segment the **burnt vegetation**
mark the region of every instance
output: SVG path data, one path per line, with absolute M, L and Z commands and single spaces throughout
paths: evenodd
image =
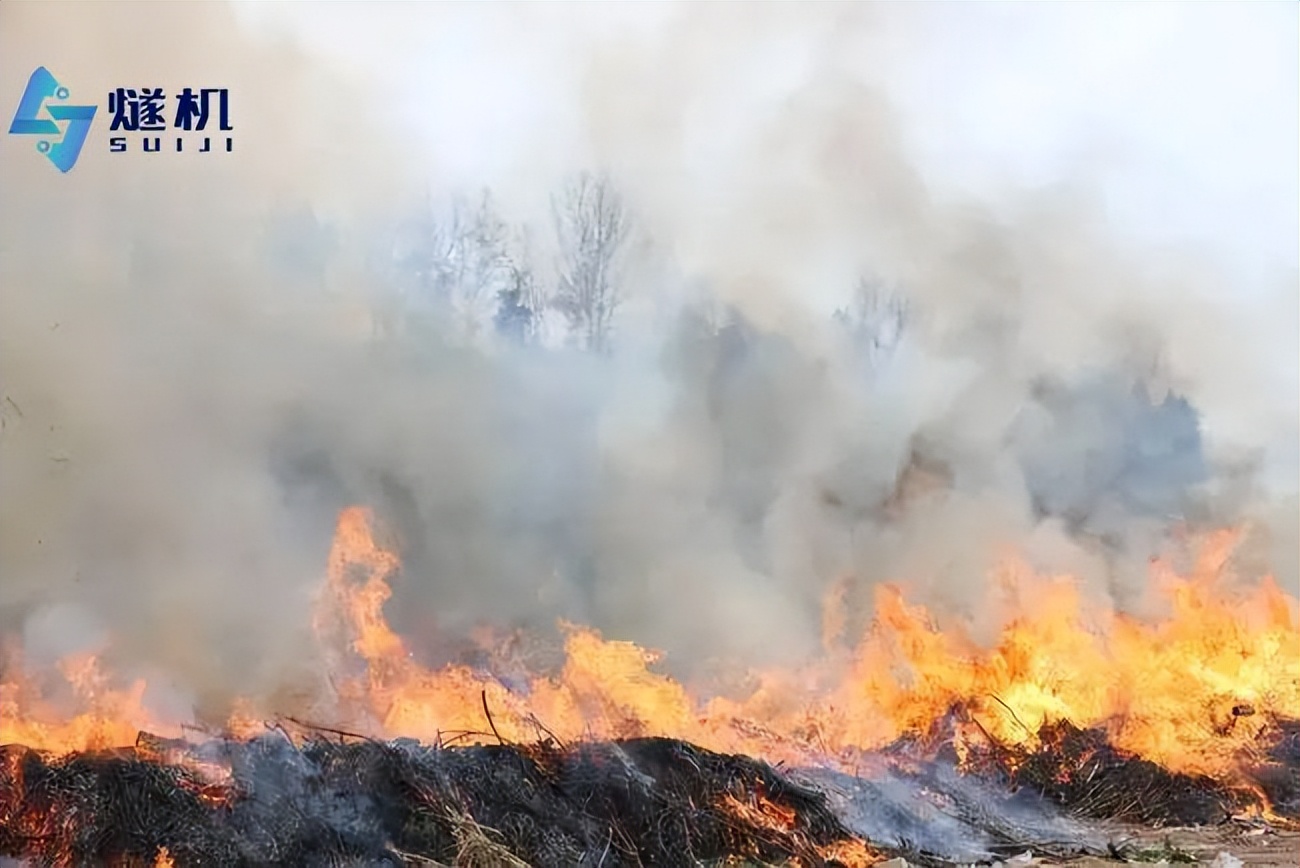
M 1038 731 L 1038 743 L 1032 747 L 993 745 L 978 752 L 973 765 L 1014 788 L 1029 788 L 1071 812 L 1085 817 L 1157 825 L 1202 825 L 1219 823 L 1259 802 L 1251 794 L 1202 775 L 1189 775 L 1172 772 L 1153 762 L 1111 746 L 1104 731 L 1079 728 L 1067 721 L 1046 724 Z
M 1172 771 L 1155 762 L 1114 746 L 1103 728 L 1081 728 L 1067 720 L 1044 722 L 1032 739 L 1016 744 L 1003 743 L 983 731 L 983 739 L 967 743 L 968 752 L 962 764 L 965 774 L 994 783 L 1007 790 L 1031 792 L 1077 817 L 1161 827 L 1215 825 L 1239 816 L 1267 812 L 1284 821 L 1300 821 L 1300 722 L 1271 716 L 1260 728 L 1254 744 L 1238 758 L 1237 774 L 1221 779 Z M 922 738 L 901 740 L 888 751 L 899 757 L 920 751 L 957 762 L 947 721 L 941 721 Z
M 278 728 L 250 740 L 169 741 L 142 734 L 134 748 L 53 757 L 16 745 L 0 752 L 0 854 L 35 865 L 253 866 L 266 865 L 620 866 L 745 864 L 861 865 L 900 854 L 919 864 L 948 864 L 957 856 L 917 842 L 945 840 L 947 833 L 889 798 L 878 783 L 837 773 L 785 772 L 750 757 L 718 754 L 672 738 L 643 738 L 562 745 L 549 737 L 535 744 L 425 745 L 406 739 L 382 742 L 312 729 L 294 734 Z M 1060 723 L 1043 726 L 1035 748 L 990 743 L 970 755 L 959 781 L 945 773 L 944 748 L 928 737 L 896 743 L 885 755 L 895 780 L 930 798 L 949 824 L 960 819 L 965 845 L 1005 858 L 1029 847 L 1059 858 L 1106 850 L 1083 840 L 1063 841 L 1055 814 L 1010 807 L 995 791 L 1022 790 L 1075 816 L 1159 825 L 1215 824 L 1263 806 L 1262 792 L 1277 815 L 1300 821 L 1300 722 L 1278 721 L 1264 730 L 1255 761 L 1244 763 L 1241 786 L 1175 773 L 1110 746 L 1102 732 Z M 872 841 L 871 813 L 891 831 Z
M 715 754 L 676 740 L 651 738 L 563 747 L 549 741 L 535 745 L 424 746 L 412 741 L 381 742 L 314 737 L 299 746 L 280 734 L 245 741 L 215 741 L 193 748 L 186 764 L 167 763 L 148 748 L 50 758 L 22 748 L 7 748 L 0 780 L 0 853 L 44 865 L 152 865 L 162 851 L 177 865 L 341 865 L 604 866 L 701 864 L 735 857 L 818 866 L 840 865 L 835 852 L 867 853 L 827 806 L 825 796 L 750 758 Z M 206 783 L 200 770 L 205 762 L 230 769 L 226 780 Z

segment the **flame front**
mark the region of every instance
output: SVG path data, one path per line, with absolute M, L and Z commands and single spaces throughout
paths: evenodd
M 486 735 L 485 699 L 497 735 L 524 742 L 546 731 L 562 739 L 658 735 L 682 738 L 712 749 L 786 760 L 877 748 L 909 733 L 923 732 L 958 705 L 986 732 L 1010 745 L 1034 740 L 1040 724 L 1060 720 L 1108 729 L 1116 745 L 1179 771 L 1227 776 L 1269 715 L 1300 716 L 1300 637 L 1293 600 L 1268 577 L 1247 592 L 1235 594 L 1226 563 L 1238 535 L 1224 532 L 1206 539 L 1190 576 L 1178 576 L 1165 563 L 1154 566 L 1157 585 L 1171 607 L 1167 619 L 1148 623 L 1110 611 L 1086 617 L 1078 583 L 1067 577 L 1041 577 L 1016 564 L 1005 569 L 1002 584 L 1035 604 L 1010 620 L 993 647 L 982 647 L 957 630 L 938 631 L 925 608 L 908 605 L 897 587 L 881 587 L 876 595 L 875 620 L 846 665 L 830 656 L 807 672 L 755 672 L 760 687 L 745 700 L 698 701 L 683 685 L 652 670 L 658 655 L 627 642 L 606 640 L 594 630 L 567 625 L 566 661 L 558 677 L 534 677 L 525 698 L 488 675 L 458 665 L 432 671 L 416 666 L 380 611 L 398 560 L 374 542 L 367 512 L 350 508 L 339 520 L 323 611 L 347 626 L 353 650 L 367 663 L 365 681 L 346 688 L 385 734 L 432 739 L 463 733 Z
M 984 647 L 957 629 L 938 630 L 926 609 L 908 603 L 898 587 L 878 588 L 873 623 L 847 656 L 833 650 L 846 619 L 830 611 L 824 659 L 804 670 L 751 672 L 756 687 L 746 699 L 704 699 L 653 668 L 659 655 L 628 642 L 613 641 L 588 628 L 565 624 L 565 660 L 557 675 L 532 674 L 524 690 L 511 690 L 490 673 L 457 664 L 432 670 L 419 665 L 382 614 L 399 558 L 376 541 L 369 511 L 352 507 L 341 513 L 314 622 L 335 677 L 337 723 L 386 737 L 407 736 L 429 741 L 530 741 L 546 734 L 563 740 L 659 735 L 685 739 L 706 748 L 784 761 L 848 757 L 928 729 L 958 708 L 969 727 L 957 731 L 959 753 L 965 739 L 991 736 L 1006 744 L 1032 744 L 1044 722 L 1068 720 L 1081 727 L 1105 727 L 1115 745 L 1171 768 L 1230 780 L 1240 759 L 1272 716 L 1300 718 L 1300 641 L 1296 601 L 1267 577 L 1242 591 L 1227 564 L 1239 535 L 1228 531 L 1203 539 L 1195 566 L 1186 576 L 1159 562 L 1152 572 L 1170 612 L 1162 621 L 1143 621 L 1084 603 L 1079 583 L 1068 577 L 1043 577 L 1013 562 L 999 574 L 1013 614 L 995 642 Z M 110 691 L 92 659 L 68 662 L 62 679 L 83 706 L 81 715 L 60 718 L 12 654 L 7 680 L 0 688 L 0 740 L 58 752 L 134 742 L 138 729 L 160 727 L 142 709 L 143 684 Z

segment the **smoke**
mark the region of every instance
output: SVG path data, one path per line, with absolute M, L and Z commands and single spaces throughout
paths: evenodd
M 790 659 L 816 647 L 820 600 L 832 581 L 904 580 L 955 617 L 980 619 L 989 570 L 1012 550 L 1048 570 L 1077 572 L 1097 596 L 1141 607 L 1147 559 L 1177 526 L 1248 522 L 1263 542 L 1259 561 L 1295 587 L 1296 275 L 1284 274 L 1247 305 L 1234 301 L 1231 274 L 1196 252 L 1142 247 L 1110 234 L 1104 205 L 1082 181 L 976 199 L 929 179 L 883 84 L 908 45 L 924 46 L 915 19 L 893 7 L 659 6 L 624 12 L 528 7 L 374 7 L 335 54 L 310 52 L 250 7 L 4 4 L 2 79 L 13 94 L 41 63 L 88 103 L 114 87 L 229 87 L 235 128 L 232 154 L 108 154 L 106 117 L 99 117 L 76 170 L 62 177 L 16 136 L 6 142 L 0 220 L 0 462 L 0 622 L 53 654 L 100 631 L 123 661 L 163 669 L 205 704 L 292 684 L 312 658 L 305 626 L 337 509 L 356 501 L 378 505 L 405 556 L 392 619 L 414 635 L 457 635 L 478 620 L 546 625 L 563 615 L 669 651 L 679 662 L 731 654 L 751 663 Z M 574 170 L 607 171 L 637 226 L 618 275 L 624 296 L 609 358 L 415 326 L 419 313 L 391 289 L 391 222 L 423 201 L 489 185 L 507 222 L 532 227 L 538 281 L 551 282 L 550 197 Z M 906 313 L 884 340 L 872 318 L 832 317 L 864 279 Z

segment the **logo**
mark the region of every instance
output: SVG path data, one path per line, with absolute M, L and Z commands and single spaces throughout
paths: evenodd
M 201 137 L 201 147 L 189 149 L 195 153 L 214 153 L 212 132 L 225 134 L 233 130 L 229 115 L 229 90 L 225 88 L 202 88 L 185 87 L 175 98 L 175 109 L 169 114 L 167 105 L 168 95 L 161 87 L 118 88 L 108 94 L 108 111 L 110 115 L 110 132 L 135 133 L 135 137 L 114 134 L 109 141 L 110 154 L 129 152 L 133 139 L 142 153 L 160 153 L 163 145 L 162 133 L 172 129 L 178 134 L 174 137 L 175 152 L 184 152 L 187 139 L 193 144 L 199 137 L 193 133 L 208 133 Z M 229 135 L 215 136 L 219 147 L 223 137 L 225 153 L 233 152 L 233 137 Z
M 186 87 L 174 95 L 174 107 L 169 110 L 167 93 L 161 87 L 117 87 L 107 94 L 109 125 L 108 151 L 114 155 L 134 151 L 155 155 L 164 151 L 164 133 L 171 132 L 166 138 L 176 153 L 212 154 L 233 152 L 233 127 L 230 120 L 230 91 L 223 87 Z M 10 135 L 39 136 L 36 146 L 63 173 L 69 172 L 77 162 L 98 109 L 97 105 L 69 105 L 70 90 L 56 80 L 46 67 L 39 67 L 31 75 L 9 129 Z
M 31 76 L 9 129 L 11 135 L 46 136 L 36 143 L 37 150 L 46 155 L 60 172 L 67 173 L 75 166 L 97 109 L 96 105 L 47 104 L 51 100 L 66 101 L 70 96 L 69 89 L 61 85 L 45 67 L 38 67 Z M 41 117 L 42 108 L 49 117 Z M 61 127 L 59 122 L 66 122 L 66 127 Z

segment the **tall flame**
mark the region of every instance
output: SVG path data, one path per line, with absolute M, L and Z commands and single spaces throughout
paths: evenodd
M 787 761 L 852 755 L 924 730 L 959 707 L 974 729 L 1006 743 L 1033 743 L 1041 723 L 1060 720 L 1107 729 L 1116 745 L 1178 770 L 1228 778 L 1271 715 L 1300 718 L 1300 632 L 1296 601 L 1269 577 L 1246 588 L 1234 582 L 1228 564 L 1239 534 L 1225 531 L 1203 540 L 1193 568 L 1184 576 L 1164 562 L 1153 565 L 1155 585 L 1168 604 L 1168 617 L 1148 622 L 1084 603 L 1078 581 L 1041 575 L 1012 562 L 999 575 L 1013 613 L 992 645 L 981 645 L 959 629 L 938 629 L 926 608 L 908 603 L 898 586 L 877 588 L 874 621 L 847 657 L 834 649 L 845 628 L 842 587 L 830 597 L 824 659 L 808 668 L 750 673 L 756 686 L 745 699 L 702 698 L 653 668 L 660 655 L 631 643 L 606 639 L 593 629 L 565 624 L 565 660 L 557 675 L 532 674 L 524 689 L 509 689 L 491 673 L 459 664 L 432 669 L 420 665 L 382 613 L 400 559 L 376 541 L 372 514 L 356 506 L 341 513 L 314 622 L 334 674 L 338 721 L 386 737 L 529 741 L 546 734 L 565 741 L 586 737 L 673 736 L 713 749 Z M 7 680 L 0 684 L 0 739 L 58 752 L 132 742 L 139 728 L 158 727 L 142 708 L 143 683 L 111 690 L 91 658 L 66 662 L 62 679 L 82 706 L 80 715 L 61 717 L 10 653 Z
M 367 683 L 351 685 L 385 733 L 432 739 L 453 732 L 483 732 L 487 702 L 498 735 L 518 741 L 538 735 L 538 721 L 559 738 L 670 735 L 712 748 L 788 758 L 802 754 L 877 748 L 910 732 L 922 731 L 959 704 L 988 732 L 1006 744 L 1032 741 L 1041 723 L 1067 719 L 1081 726 L 1106 726 L 1116 744 L 1179 771 L 1225 775 L 1258 732 L 1244 714 L 1300 716 L 1300 637 L 1293 600 L 1268 577 L 1248 591 L 1234 591 L 1225 565 L 1239 535 L 1227 531 L 1206 539 L 1190 576 L 1178 576 L 1167 563 L 1154 567 L 1158 587 L 1171 606 L 1168 618 L 1148 623 L 1111 611 L 1086 617 L 1077 582 L 1067 577 L 1039 577 L 1018 564 L 1006 567 L 1002 583 L 1033 602 L 1010 620 L 993 647 L 982 647 L 958 630 L 938 630 L 924 607 L 908 605 L 900 589 L 886 585 L 876 593 L 875 620 L 846 667 L 829 658 L 811 671 L 757 673 L 760 687 L 745 700 L 696 701 L 681 684 L 651 669 L 659 655 L 628 642 L 610 641 L 591 629 L 567 626 L 566 661 L 558 677 L 532 679 L 526 700 L 491 677 L 458 665 L 432 671 L 416 666 L 380 612 L 397 559 L 375 544 L 365 510 L 344 511 L 334 545 L 326 607 L 351 630 L 353 650 L 367 663 Z

